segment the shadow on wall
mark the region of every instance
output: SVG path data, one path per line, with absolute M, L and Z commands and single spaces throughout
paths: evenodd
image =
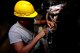
M 0 47 L 0 53 L 14 53 L 14 51 L 9 43 L 9 40 L 7 38 L 2 45 Z
M 13 53 L 11 49 L 11 45 L 9 44 L 8 35 L 8 31 L 10 27 L 13 23 L 14 22 L 13 19 L 14 21 L 13 12 L 13 7 L 16 2 L 17 1 L 19 0 L 1 0 L 0 3 L 0 8 L 1 6 L 0 11 L 1 14 L 0 15 L 1 20 L 0 18 L 0 53 Z
M 8 35 L 9 24 L 7 20 L 5 21 L 0 22 L 0 53 L 13 53 L 11 45 L 9 44 Z

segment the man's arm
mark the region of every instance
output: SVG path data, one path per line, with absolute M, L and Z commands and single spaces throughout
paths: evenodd
M 34 23 L 35 24 L 46 24 L 46 20 L 36 20 L 35 18 Z
M 13 44 L 13 46 L 17 52 L 18 53 L 28 53 L 33 49 L 36 44 L 45 34 L 44 31 L 46 30 L 42 30 L 30 43 L 28 45 L 24 46 L 23 42 L 21 41 Z

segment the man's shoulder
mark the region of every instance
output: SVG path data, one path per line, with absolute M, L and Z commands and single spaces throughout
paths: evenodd
M 15 31 L 19 30 L 20 27 L 18 23 L 17 22 L 13 25 L 12 25 L 9 31 Z

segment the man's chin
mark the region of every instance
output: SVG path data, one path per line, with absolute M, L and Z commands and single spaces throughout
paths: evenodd
M 24 27 L 30 31 L 34 31 L 34 26 L 26 26 Z

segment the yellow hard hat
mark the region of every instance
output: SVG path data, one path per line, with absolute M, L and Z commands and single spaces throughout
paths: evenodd
M 30 2 L 26 1 L 19 1 L 15 4 L 14 9 L 14 15 L 18 17 L 27 18 L 35 18 L 33 17 L 37 16 L 38 13 L 36 12 L 33 6 Z

